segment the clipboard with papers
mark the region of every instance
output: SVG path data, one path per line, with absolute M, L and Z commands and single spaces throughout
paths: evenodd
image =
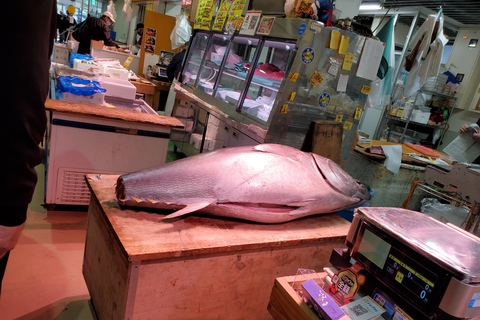
M 478 131 L 480 127 L 476 124 L 469 125 L 468 131 L 462 133 L 452 141 L 449 145 L 444 148 L 443 152 L 447 154 L 456 160 L 460 162 L 472 163 L 476 158 L 480 156 L 480 143 L 475 142 L 472 138 L 472 135 Z

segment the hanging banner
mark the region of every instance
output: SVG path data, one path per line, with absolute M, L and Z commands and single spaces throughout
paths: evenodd
M 194 27 L 194 29 L 197 29 L 210 30 L 210 27 L 213 16 L 214 5 L 214 1 L 212 0 L 200 0 L 198 4 L 197 12 Z
M 229 15 L 227 23 L 227 26 L 231 28 L 239 30 L 242 23 L 243 22 L 242 13 L 244 9 L 246 2 L 246 0 L 235 0 L 231 9 L 230 15 Z
M 217 31 L 222 31 L 224 25 L 227 18 L 230 7 L 233 1 L 234 0 L 222 0 L 221 4 L 218 11 L 213 25 L 212 30 Z

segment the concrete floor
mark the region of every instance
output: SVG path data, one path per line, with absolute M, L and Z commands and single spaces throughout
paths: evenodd
M 16 248 L 11 252 L 3 282 L 0 303 L 0 319 L 5 320 L 15 319 L 26 320 L 84 320 L 97 319 L 90 303 L 90 296 L 83 277 L 82 268 L 87 222 L 87 208 L 82 208 L 82 211 L 48 211 L 41 206 L 44 202 L 44 165 L 38 165 L 37 170 L 39 178 L 32 203 L 30 204 L 26 224 Z M 170 143 L 167 155 L 167 162 L 180 158 L 184 155 L 173 153 L 173 145 Z

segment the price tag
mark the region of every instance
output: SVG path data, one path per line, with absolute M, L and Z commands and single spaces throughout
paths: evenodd
M 336 76 L 338 72 L 338 70 L 339 70 L 337 65 L 332 63 L 329 68 L 328 71 L 328 73 L 334 76 Z
M 362 108 L 356 108 L 354 119 L 360 120 L 363 110 Z
M 287 100 L 291 102 L 292 101 L 294 100 L 296 93 L 297 92 L 291 92 L 293 93 L 289 93 L 291 94 L 289 95 Z
M 361 91 L 364 94 L 368 95 L 371 91 L 371 87 L 369 86 L 363 85 Z
M 129 56 L 124 63 L 124 68 L 128 68 L 131 63 L 133 59 L 133 56 Z
M 345 55 L 348 45 L 349 41 L 349 37 L 343 36 L 342 34 L 338 51 L 339 54 Z
M 343 128 L 346 130 L 351 130 L 351 129 L 353 125 L 353 123 L 348 121 L 345 121 Z
M 343 118 L 343 115 L 337 115 L 335 121 L 336 122 L 342 122 Z
M 282 107 L 280 111 L 280 113 L 285 114 L 287 113 L 288 109 L 288 104 L 284 104 L 283 106 L 282 104 Z
M 296 82 L 297 79 L 299 75 L 298 73 L 292 73 L 292 71 L 289 75 L 288 80 L 292 82 Z
M 332 30 L 330 36 L 330 42 L 329 46 L 331 50 L 332 49 L 336 50 L 339 48 L 341 36 L 340 37 L 340 32 L 335 30 Z
M 344 63 L 343 61 L 342 69 L 347 70 L 351 70 L 351 69 L 353 62 L 354 54 L 352 53 L 346 53 L 345 56 Z
M 324 79 L 318 71 L 314 71 L 314 72 L 310 80 L 310 82 L 314 87 L 322 82 Z

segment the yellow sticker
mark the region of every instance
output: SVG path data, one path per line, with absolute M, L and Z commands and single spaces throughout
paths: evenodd
M 363 94 L 367 94 L 368 95 L 371 91 L 371 87 L 366 85 L 363 85 L 361 91 Z
M 345 136 L 346 135 L 342 135 L 342 142 L 344 140 Z
M 282 107 L 280 113 L 286 114 L 288 110 L 288 104 L 286 104 L 282 105 Z
M 343 36 L 342 34 L 338 51 L 339 54 L 345 55 L 346 53 L 347 48 L 349 43 L 349 37 Z
M 338 122 L 342 122 L 343 118 L 343 115 L 337 115 L 335 121 Z
M 310 80 L 310 82 L 314 87 L 322 82 L 324 79 L 318 71 L 314 71 L 314 72 Z
M 477 91 L 477 93 L 480 93 L 480 87 Z
M 347 70 L 351 70 L 351 69 L 353 62 L 354 54 L 352 53 L 346 53 L 345 56 L 344 63 L 343 61 L 342 69 Z
M 289 93 L 291 94 L 289 95 L 287 100 L 291 102 L 292 101 L 294 100 L 296 93 L 297 92 L 291 92 L 293 93 Z
M 124 68 L 128 68 L 131 63 L 133 59 L 133 56 L 129 56 L 124 63 Z
M 330 40 L 330 48 L 336 50 L 339 48 L 340 40 L 340 32 L 338 31 L 333 30 L 331 31 Z
M 353 123 L 348 121 L 345 121 L 343 128 L 346 130 L 351 130 L 351 129 L 353 125 Z
M 290 73 L 288 79 L 288 80 L 292 82 L 296 82 L 297 79 L 299 75 L 298 73 Z
M 362 108 L 356 108 L 354 119 L 360 120 L 363 110 Z

